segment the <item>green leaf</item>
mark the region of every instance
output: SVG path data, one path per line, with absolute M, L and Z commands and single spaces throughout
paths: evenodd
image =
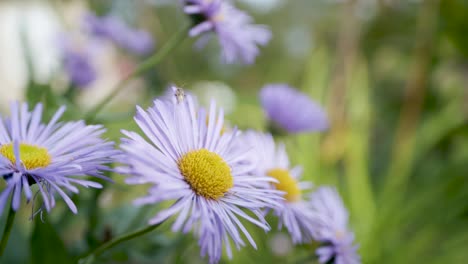
M 27 86 L 26 95 L 26 100 L 33 105 L 34 105 L 40 102 L 47 102 L 50 93 L 50 89 L 49 85 L 45 84 L 40 84 L 33 81 L 30 81 Z
M 468 11 L 468 0 L 443 0 L 440 4 L 440 8 L 442 19 L 444 32 L 448 35 L 450 39 L 454 44 L 457 49 L 466 57 L 468 57 L 468 20 L 466 19 L 466 15 Z
M 56 232 L 52 225 L 49 221 L 42 222 L 40 217 L 35 217 L 35 224 L 30 241 L 31 245 L 31 264 L 40 263 L 69 263 L 73 260 L 69 255 L 63 242 L 60 237 Z

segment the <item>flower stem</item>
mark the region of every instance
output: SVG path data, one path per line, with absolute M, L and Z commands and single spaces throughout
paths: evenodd
M 2 256 L 8 242 L 9 237 L 14 221 L 14 220 L 16 213 L 11 207 L 8 214 L 8 215 L 6 224 L 4 230 L 2 238 L 0 242 L 0 256 Z
M 85 121 L 92 122 L 100 111 L 118 94 L 124 89 L 131 80 L 155 66 L 159 64 L 169 54 L 183 41 L 188 34 L 189 26 L 184 26 L 177 32 L 163 45 L 159 51 L 154 54 L 138 65 L 136 69 L 119 82 L 114 89 L 113 92 L 108 95 L 100 102 L 93 108 L 85 114 Z
M 92 263 L 93 260 L 95 256 L 98 256 L 107 250 L 121 243 L 132 239 L 141 236 L 154 230 L 159 227 L 162 223 L 157 224 L 149 226 L 138 230 L 134 232 L 131 232 L 115 238 L 105 243 L 93 250 L 87 253 L 84 257 L 80 259 L 79 263 Z

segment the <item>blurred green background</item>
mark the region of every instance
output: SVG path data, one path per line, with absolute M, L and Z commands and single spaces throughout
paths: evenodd
M 95 120 L 108 126 L 108 138 L 119 141 L 121 128 L 137 130 L 132 120 L 135 104 L 149 106 L 153 97 L 161 94 L 169 83 L 174 83 L 204 98 L 216 97 L 227 110 L 229 122 L 242 128 L 265 129 L 265 119 L 256 94 L 264 84 L 279 82 L 297 87 L 326 108 L 332 126 L 324 133 L 284 137 L 293 163 L 304 165 L 304 177 L 317 185 L 330 184 L 338 187 L 348 207 L 363 263 L 468 263 L 468 77 L 468 0 L 237 0 L 235 5 L 253 15 L 256 23 L 268 25 L 273 33 L 273 39 L 262 51 L 254 65 L 225 65 L 220 62 L 218 44 L 214 41 L 201 51 L 194 48 L 195 39 L 187 39 L 162 63 L 131 83 Z M 51 113 L 61 104 L 68 104 L 67 118 L 82 118 L 84 112 L 111 91 L 116 82 L 143 59 L 113 50 L 104 50 L 99 54 L 100 79 L 88 89 L 78 91 L 73 103 L 60 97 L 67 85 L 57 49 L 51 44 L 55 35 L 64 31 L 78 31 L 80 15 L 87 11 L 118 16 L 128 23 L 151 31 L 159 47 L 179 28 L 189 22 L 176 0 L 105 1 L 0 1 L 0 110 L 6 114 L 9 100 L 27 100 L 32 104 L 42 100 Z M 70 213 L 61 201 L 50 215 L 30 221 L 31 205 L 23 206 L 18 216 L 2 263 L 65 263 L 114 236 L 144 225 L 147 219 L 159 209 L 153 206 L 137 208 L 130 203 L 147 189 L 123 185 L 123 176 L 112 175 L 117 184 L 109 185 L 102 193 L 84 190 L 74 198 L 79 209 L 78 216 Z M 103 255 L 97 263 L 204 263 L 194 238 L 170 232 L 170 224 L 166 223 L 156 232 L 126 243 Z M 285 233 L 274 230 L 268 234 L 252 229 L 260 247 L 257 251 L 247 247 L 234 254 L 233 263 L 313 263 L 314 245 L 293 247 Z M 5 221 L 5 213 L 0 222 L 2 228 Z

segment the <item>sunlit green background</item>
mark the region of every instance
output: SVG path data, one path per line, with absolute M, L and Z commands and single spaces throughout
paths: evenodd
M 350 211 L 352 228 L 364 263 L 468 263 L 468 0 L 237 0 L 236 5 L 250 13 L 257 23 L 269 25 L 274 37 L 253 65 L 225 65 L 220 62 L 218 44 L 214 41 L 201 51 L 193 47 L 195 40 L 187 39 L 162 63 L 133 82 L 99 116 L 96 122 L 106 123 L 109 139 L 119 141 L 121 128 L 138 130 L 132 121 L 135 103 L 145 107 L 171 83 L 192 91 L 202 98 L 217 97 L 227 110 L 229 122 L 241 128 L 265 129 L 265 120 L 257 98 L 258 91 L 264 84 L 276 82 L 287 83 L 303 91 L 326 108 L 331 124 L 327 132 L 284 137 L 294 164 L 302 164 L 305 169 L 304 177 L 316 185 L 329 184 L 337 186 Z M 177 0 L 115 1 L 0 1 L 0 110 L 7 114 L 9 100 L 27 100 L 32 104 L 42 100 L 50 113 L 59 105 L 68 104 L 67 118 L 76 119 L 109 92 L 123 75 L 144 59 L 120 54 L 118 50 L 103 51 L 99 80 L 91 88 L 79 93 L 72 104 L 60 97 L 66 85 L 56 48 L 49 43 L 58 32 L 79 30 L 79 15 L 90 9 L 99 14 L 115 14 L 131 24 L 151 31 L 159 47 L 178 29 L 191 22 L 182 12 Z M 22 205 L 2 263 L 71 263 L 86 251 L 119 234 L 139 228 L 160 208 L 150 206 L 138 208 L 131 203 L 134 198 L 143 195 L 147 189 L 123 184 L 123 176 L 113 175 L 116 184 L 108 184 L 102 193 L 84 189 L 74 199 L 79 209 L 78 215 L 73 215 L 61 201 L 52 212 L 30 221 L 32 205 Z M 159 229 L 144 237 L 127 242 L 104 254 L 96 263 L 204 263 L 193 236 L 172 233 L 168 222 Z M 232 263 L 314 263 L 314 245 L 292 246 L 286 234 L 275 229 L 267 234 L 252 228 L 259 247 L 258 251 L 247 247 L 235 253 Z M 0 221 L 2 229 L 5 221 L 5 212 Z

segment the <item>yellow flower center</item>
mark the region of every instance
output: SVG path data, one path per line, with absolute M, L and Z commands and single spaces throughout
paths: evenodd
M 297 186 L 297 181 L 290 175 L 288 170 L 277 168 L 276 169 L 272 169 L 267 172 L 267 176 L 268 175 L 278 180 L 278 183 L 274 183 L 275 186 L 277 190 L 284 191 L 285 195 L 284 196 L 286 200 L 290 202 L 294 202 L 299 200 L 301 196 L 301 191 L 298 185 Z
M 341 240 L 345 237 L 346 233 L 340 230 L 336 231 L 335 234 L 336 238 L 338 238 L 338 240 Z
M 225 15 L 221 12 L 220 12 L 214 16 L 213 19 L 214 22 L 220 22 L 224 21 L 225 17 Z
M 233 179 L 229 165 L 217 154 L 204 149 L 193 151 L 187 153 L 178 160 L 178 166 L 181 173 L 194 191 L 199 195 L 212 199 L 217 200 L 233 187 Z
M 51 162 L 51 157 L 46 148 L 41 147 L 22 143 L 19 145 L 20 159 L 25 168 L 29 170 L 41 167 L 47 167 Z M 9 160 L 14 164 L 16 163 L 16 158 L 14 154 L 13 145 L 12 143 L 0 146 L 0 154 Z

